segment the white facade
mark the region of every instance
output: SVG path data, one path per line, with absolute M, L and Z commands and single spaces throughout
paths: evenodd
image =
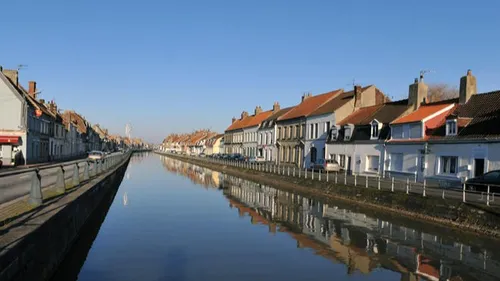
M 383 175 L 384 163 L 385 156 L 384 149 L 384 142 L 367 142 L 365 143 L 338 143 L 326 144 L 326 159 L 334 159 L 340 164 L 343 169 L 354 172 L 354 173 L 364 175 Z
M 277 159 L 276 136 L 275 131 L 276 133 L 276 124 L 274 123 L 270 127 L 262 128 L 258 130 L 258 140 L 257 145 L 258 148 L 257 155 L 264 157 L 265 161 L 270 161 L 268 162 L 276 161 Z
M 304 154 L 305 162 L 305 167 L 309 167 L 315 162 L 325 159 L 326 152 L 325 143 L 331 126 L 335 124 L 335 117 L 334 113 L 329 113 L 320 115 L 308 117 L 306 119 L 306 129 Z
M 53 133 L 49 140 L 49 147 L 50 145 L 49 154 L 51 159 L 53 160 L 66 158 L 72 156 L 65 153 L 64 149 L 65 145 L 66 135 L 66 131 L 62 123 L 54 122 L 53 123 Z
M 242 153 L 244 156 L 253 157 L 257 156 L 257 131 L 259 127 L 260 126 L 252 126 L 254 127 L 243 128 L 243 136 L 242 147 L 243 151 Z

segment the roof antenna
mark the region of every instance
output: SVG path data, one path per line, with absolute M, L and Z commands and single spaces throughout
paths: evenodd
M 435 73 L 435 71 L 431 70 L 421 70 L 420 72 L 420 76 L 419 81 L 422 82 L 423 82 L 424 76 L 427 73 Z
M 17 66 L 17 70 L 20 71 L 20 70 L 28 67 L 29 66 L 24 64 L 20 64 Z

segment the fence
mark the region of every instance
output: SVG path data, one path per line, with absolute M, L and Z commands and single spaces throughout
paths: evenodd
M 61 163 L 52 165 L 46 165 L 39 167 L 4 172 L 0 174 L 0 204 L 11 202 L 28 195 L 29 203 L 35 206 L 42 204 L 44 191 L 49 190 L 59 194 L 65 193 L 68 188 L 75 187 L 110 170 L 120 163 L 131 153 L 115 153 L 107 156 L 101 160 L 95 160 L 87 159 Z
M 218 164 L 254 170 L 265 173 L 276 174 L 282 176 L 296 177 L 320 181 L 327 183 L 344 184 L 342 185 L 376 189 L 391 192 L 402 192 L 408 194 L 417 194 L 426 197 L 439 197 L 445 199 L 457 200 L 468 203 L 483 204 L 489 206 L 500 206 L 500 193 L 495 193 L 495 191 L 500 190 L 500 185 L 489 185 L 473 184 L 482 191 L 467 189 L 465 183 L 459 183 L 460 188 L 447 188 L 437 185 L 429 185 L 425 179 L 423 182 L 416 182 L 414 177 L 409 176 L 405 178 L 390 176 L 385 178 L 378 176 L 350 174 L 346 172 L 326 172 L 323 170 L 300 169 L 296 167 L 278 165 L 269 163 L 246 162 L 227 159 L 210 158 L 191 156 L 182 156 L 178 154 L 172 154 L 177 157 L 192 158 L 202 161 Z M 170 153 L 161 153 L 168 155 Z

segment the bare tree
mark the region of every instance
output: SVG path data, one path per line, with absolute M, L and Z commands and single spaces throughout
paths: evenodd
M 459 92 L 457 88 L 456 87 L 445 84 L 439 83 L 441 84 L 434 84 L 430 85 L 428 91 L 427 100 L 430 102 L 435 102 L 449 99 L 458 98 L 459 94 Z

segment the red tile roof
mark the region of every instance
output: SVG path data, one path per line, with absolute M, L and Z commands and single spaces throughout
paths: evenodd
M 309 97 L 304 100 L 287 113 L 278 118 L 278 121 L 287 120 L 302 117 L 308 116 L 324 104 L 332 99 L 337 95 L 343 91 L 341 90 L 336 90 L 330 92 L 314 96 Z
M 256 115 L 249 116 L 242 119 L 237 120 L 226 129 L 226 131 L 228 131 L 247 128 L 257 126 L 263 121 L 269 117 L 273 114 L 272 110 L 268 110 L 270 111 L 266 111 L 259 113 Z
M 431 104 L 423 105 L 415 111 L 405 116 L 395 120 L 390 124 L 399 124 L 417 122 L 421 121 L 427 117 L 440 111 L 448 107 L 454 103 L 439 103 L 437 104 Z

